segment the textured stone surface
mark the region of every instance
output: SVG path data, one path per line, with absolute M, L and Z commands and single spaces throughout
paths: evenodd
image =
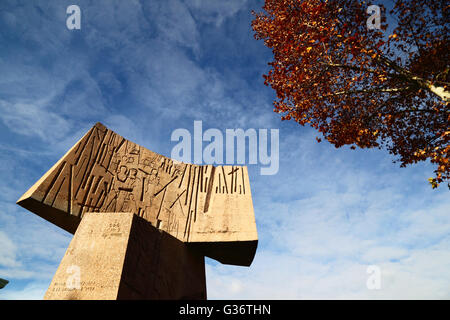
M 150 222 L 153 226 L 170 234 L 180 240 L 206 250 L 205 254 L 224 263 L 243 265 L 250 265 L 257 247 L 257 234 L 247 168 L 243 166 L 201 166 L 177 162 L 151 151 L 121 137 L 98 122 L 80 141 L 74 146 L 38 181 L 18 200 L 18 204 L 70 232 L 75 233 L 77 227 L 86 212 L 132 212 Z M 216 243 L 210 247 L 206 243 Z M 221 252 L 228 252 L 224 257 Z
M 106 300 L 117 299 L 206 299 L 206 290 L 204 257 L 193 250 L 188 249 L 183 242 L 152 226 L 145 220 L 132 213 L 87 213 L 80 224 L 52 281 L 44 299 L 102 299 Z

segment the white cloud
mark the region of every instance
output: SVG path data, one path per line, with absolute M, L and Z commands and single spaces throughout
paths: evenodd
M 40 107 L 36 104 L 31 104 L 17 103 L 13 104 L 3 100 L 0 100 L 0 116 L 4 124 L 13 132 L 31 137 L 38 137 L 45 142 L 51 142 L 59 140 L 67 134 L 71 127 L 68 121 L 56 113 L 46 111 L 42 106 Z
M 18 268 L 10 268 L 8 269 L 0 269 L 0 273 L 1 277 L 11 280 L 12 279 L 29 279 L 33 278 L 36 274 L 35 272 Z
M 381 262 L 393 260 L 397 260 L 402 259 L 409 256 L 409 253 L 407 249 L 399 247 L 381 246 L 375 246 L 370 248 L 363 253 L 361 259 L 369 264 L 375 264 L 381 261 Z
M 5 232 L 1 231 L 0 232 L 0 244 L 1 242 L 0 251 L 0 266 L 7 267 L 13 267 L 20 266 L 20 263 L 17 261 L 16 256 L 16 252 L 17 248 L 13 241 L 9 238 Z
M 377 264 L 381 271 L 381 288 L 377 290 L 370 290 L 366 284 L 370 276 L 367 270 L 369 265 L 348 259 L 327 262 L 302 258 L 286 253 L 281 254 L 262 249 L 258 251 L 254 262 L 250 268 L 237 267 L 207 264 L 208 299 L 450 299 L 450 276 L 447 271 L 450 266 L 450 255 L 448 249 L 436 247 L 416 251 L 408 258 L 402 259 L 397 262 L 385 262 Z
M 47 289 L 49 284 L 47 283 L 32 282 L 26 286 L 22 289 L 18 289 L 14 290 L 8 288 L 9 285 L 4 288 L 0 290 L 0 299 L 9 300 L 42 300 Z
M 190 7 L 195 17 L 201 21 L 205 23 L 210 23 L 214 24 L 219 28 L 227 18 L 231 17 L 244 7 L 246 6 L 247 2 L 246 0 L 231 0 L 227 1 L 215 0 L 204 1 L 200 0 L 186 0 L 186 5 Z
M 158 29 L 158 37 L 166 41 L 168 40 L 180 45 L 190 48 L 195 52 L 198 53 L 199 47 L 198 40 L 199 36 L 196 24 L 189 10 L 183 2 L 175 0 L 164 1 L 164 3 L 158 3 L 154 1 L 148 6 L 151 8 L 153 20 L 154 18 Z

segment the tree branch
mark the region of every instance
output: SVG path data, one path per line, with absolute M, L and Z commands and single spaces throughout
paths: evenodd
M 434 85 L 431 81 L 415 76 L 408 70 L 404 68 L 399 66 L 393 61 L 384 56 L 379 54 L 376 59 L 378 61 L 389 67 L 395 71 L 400 75 L 406 80 L 411 83 L 413 83 L 426 90 L 434 94 L 444 101 L 450 101 L 450 92 L 445 91 L 444 87 L 438 87 Z
M 371 73 L 379 73 L 376 69 L 372 69 L 362 68 L 357 66 L 353 66 L 344 64 L 340 64 L 332 63 L 330 60 L 330 63 L 318 62 L 321 64 L 331 67 L 343 68 L 350 69 L 358 71 L 365 71 Z
M 353 90 L 349 90 L 341 91 L 318 97 L 319 99 L 322 98 L 331 96 L 335 96 L 347 94 L 367 93 L 386 92 L 399 92 L 411 90 L 411 88 L 410 87 L 407 87 L 403 88 L 379 88 L 369 89 Z

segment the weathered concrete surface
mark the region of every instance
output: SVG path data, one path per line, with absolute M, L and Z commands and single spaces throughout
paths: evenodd
M 81 222 L 67 250 L 44 298 L 49 299 L 99 299 L 104 300 L 127 299 L 206 299 L 206 288 L 204 256 L 194 250 L 188 249 L 184 243 L 165 232 L 157 229 L 145 220 L 132 213 L 87 213 Z

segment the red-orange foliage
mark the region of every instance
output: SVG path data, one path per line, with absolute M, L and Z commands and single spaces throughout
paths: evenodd
M 386 20 L 381 24 L 381 30 L 367 28 L 366 22 L 370 15 L 366 11 L 370 3 L 360 1 L 338 0 L 310 0 L 306 1 L 284 0 L 266 0 L 262 13 L 254 13 L 255 17 L 252 23 L 256 39 L 263 39 L 266 46 L 272 49 L 275 61 L 270 62 L 271 70 L 264 76 L 266 85 L 270 85 L 276 92 L 275 111 L 282 114 L 284 120 L 292 119 L 302 125 L 308 124 L 317 129 L 331 143 L 338 147 L 345 145 L 357 146 L 362 148 L 383 147 L 398 157 L 402 167 L 426 159 L 436 165 L 435 177 L 429 179 L 433 188 L 450 178 L 449 147 L 450 133 L 450 112 L 448 107 L 450 78 L 449 67 L 449 6 L 442 0 L 425 1 L 397 0 L 394 7 L 390 12 L 396 27 L 390 35 L 386 33 Z

